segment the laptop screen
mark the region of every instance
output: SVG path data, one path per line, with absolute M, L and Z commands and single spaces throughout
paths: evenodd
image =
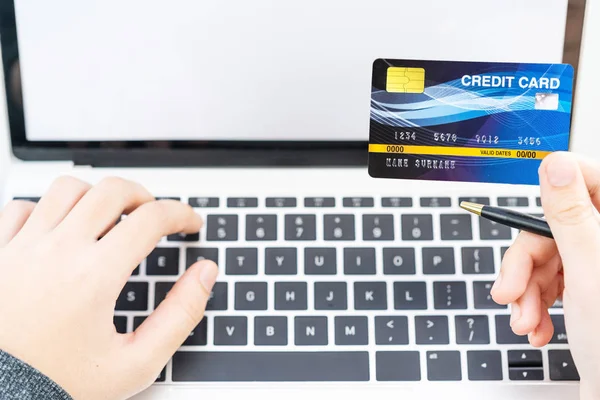
M 248 141 L 365 142 L 368 138 L 370 91 L 372 64 L 376 58 L 402 58 L 488 61 L 563 62 L 568 0 L 450 0 L 230 0 L 226 2 L 218 0 L 112 0 L 92 1 L 70 0 L 14 0 L 19 59 L 8 59 L 4 38 L 5 71 L 20 73 L 21 97 L 9 92 L 9 102 L 22 108 L 26 139 L 31 142 L 156 141 Z

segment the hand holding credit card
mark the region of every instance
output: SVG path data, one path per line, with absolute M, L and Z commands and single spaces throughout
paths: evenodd
M 372 177 L 406 179 L 500 183 L 535 185 L 539 184 L 537 171 L 543 157 L 555 151 L 567 151 L 569 146 L 574 70 L 569 64 L 500 63 L 377 59 L 373 65 L 370 118 L 369 173 Z

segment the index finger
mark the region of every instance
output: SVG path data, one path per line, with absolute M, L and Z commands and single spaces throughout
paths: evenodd
M 199 231 L 204 221 L 189 205 L 173 200 L 160 200 L 143 204 L 135 210 L 105 235 L 95 246 L 96 257 L 109 265 L 117 267 L 118 271 L 113 268 L 107 268 L 106 273 L 117 279 L 123 284 L 129 277 L 131 273 L 140 262 L 150 254 L 162 237 L 177 233 L 194 233 Z M 122 290 L 122 284 L 117 290 Z
M 537 265 L 543 265 L 554 257 L 558 251 L 554 240 L 527 232 L 521 231 L 512 246 L 506 252 L 503 259 L 499 277 L 491 292 L 494 301 L 500 304 L 506 304 L 514 302 L 524 293 L 531 276 L 533 268 Z

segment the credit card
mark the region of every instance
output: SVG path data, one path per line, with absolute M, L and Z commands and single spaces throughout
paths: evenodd
M 568 151 L 569 145 L 574 69 L 568 64 L 514 63 L 379 59 L 373 63 L 370 118 L 369 173 L 372 177 L 384 178 L 497 183 L 531 185 L 539 185 L 538 168 L 543 158 L 555 151 Z

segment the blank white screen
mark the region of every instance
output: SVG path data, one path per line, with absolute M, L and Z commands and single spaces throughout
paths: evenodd
M 568 0 L 227 0 L 112 0 L 92 1 L 70 0 L 16 0 L 16 5 L 27 134 L 29 140 L 368 140 L 371 64 L 377 58 L 399 58 L 533 62 L 561 62 Z

